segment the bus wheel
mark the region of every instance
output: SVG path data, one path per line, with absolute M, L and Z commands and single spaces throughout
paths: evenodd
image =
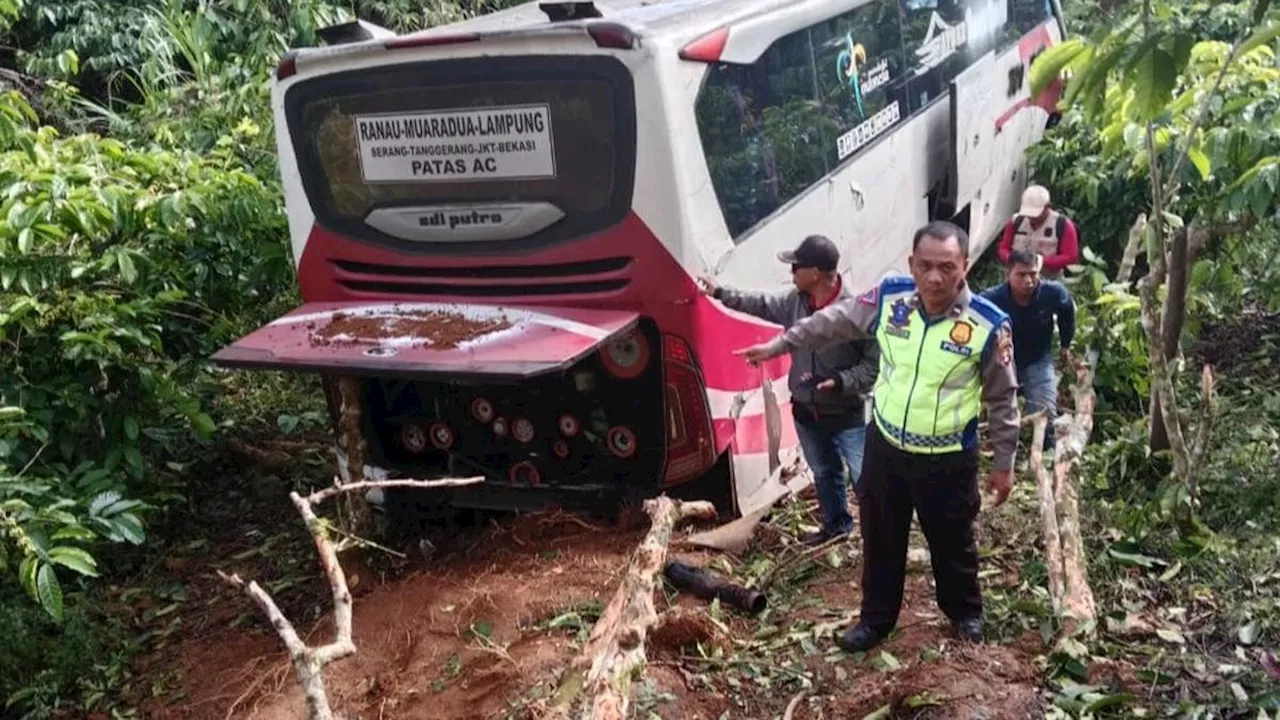
M 732 517 L 736 515 L 732 470 L 732 451 L 727 451 L 718 458 L 716 463 L 701 476 L 693 480 L 668 489 L 665 494 L 673 498 L 683 500 L 703 500 L 712 502 L 721 517 Z

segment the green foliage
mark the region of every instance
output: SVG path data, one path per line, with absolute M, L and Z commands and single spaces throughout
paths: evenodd
M 287 291 L 289 270 L 283 220 L 275 191 L 241 169 L 232 135 L 206 155 L 135 149 L 91 134 L 65 138 L 52 128 L 32 126 L 30 109 L 12 92 L 2 99 L 0 171 L 0 213 L 7 221 L 0 230 L 0 392 L 10 419 L 0 430 L 0 514 L 22 586 L 55 618 L 62 617 L 62 594 L 54 567 L 88 576 L 98 574 L 93 556 L 66 541 L 142 542 L 141 503 L 125 496 L 146 491 L 147 457 L 163 456 L 163 447 L 193 432 L 206 438 L 215 428 L 198 395 L 206 355 L 260 315 L 265 300 Z M 22 464 L 22 473 L 5 469 Z
M 1254 4 L 1228 3 L 1176 10 L 1171 6 L 1156 2 L 1152 17 L 1145 22 L 1135 15 L 1086 39 L 1069 40 L 1045 52 L 1031 67 L 1032 90 L 1044 88 L 1061 70 L 1071 74 L 1064 104 L 1083 113 L 1069 126 L 1078 132 L 1089 126 L 1097 128 L 1096 135 L 1083 142 L 1098 143 L 1100 168 L 1077 170 L 1069 183 L 1095 196 L 1105 179 L 1126 173 L 1135 178 L 1146 178 L 1152 161 L 1147 147 L 1146 124 L 1152 122 L 1155 148 L 1165 171 L 1177 173 L 1172 183 L 1189 188 L 1181 194 L 1170 193 L 1168 211 L 1205 223 L 1239 219 L 1247 215 L 1256 220 L 1275 212 L 1276 185 L 1280 180 L 1280 162 L 1271 151 L 1280 139 L 1280 129 L 1273 121 L 1280 99 L 1273 91 L 1280 74 L 1272 44 L 1280 34 L 1280 19 L 1272 19 L 1259 4 L 1261 22 L 1252 27 L 1243 24 Z M 1241 33 L 1233 45 L 1206 31 L 1207 19 L 1217 12 L 1217 26 Z M 1036 158 L 1046 160 L 1043 150 Z

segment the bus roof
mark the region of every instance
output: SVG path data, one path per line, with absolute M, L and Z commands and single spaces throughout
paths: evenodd
M 792 4 L 795 0 L 597 0 L 593 4 L 601 16 L 598 20 L 621 23 L 643 37 L 701 35 L 747 16 Z M 530 29 L 554 25 L 539 6 L 542 2 L 535 0 L 502 11 L 447 25 L 435 27 L 412 34 L 443 32 L 492 32 Z

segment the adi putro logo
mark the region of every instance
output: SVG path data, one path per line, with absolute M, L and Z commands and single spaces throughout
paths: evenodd
M 854 43 L 851 33 L 846 33 L 844 48 L 837 57 L 837 75 L 842 83 L 847 83 L 853 96 L 859 119 L 867 119 L 863 100 L 865 95 L 874 91 L 887 83 L 890 75 L 887 58 L 866 69 L 867 55 L 865 47 L 860 43 Z

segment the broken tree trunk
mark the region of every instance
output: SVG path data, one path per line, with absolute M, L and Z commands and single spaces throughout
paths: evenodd
M 1087 564 L 1082 542 L 1078 495 L 1081 462 L 1092 430 L 1096 395 L 1093 386 L 1093 358 L 1087 358 L 1076 365 L 1076 382 L 1073 388 L 1074 413 L 1062 418 L 1058 428 L 1053 473 L 1054 497 L 1061 551 L 1064 585 L 1060 604 L 1064 615 L 1064 631 L 1071 636 L 1081 629 L 1091 635 L 1096 625 L 1096 605 L 1088 579 Z
M 1093 426 L 1093 413 L 1096 397 L 1092 385 L 1093 373 L 1090 361 L 1081 361 L 1076 366 L 1076 383 L 1073 389 L 1075 413 L 1062 416 L 1058 423 L 1058 436 L 1052 473 L 1044 467 L 1042 446 L 1049 418 L 1039 414 L 1035 419 L 1029 463 L 1036 477 L 1051 601 L 1055 614 L 1062 618 L 1064 635 L 1071 636 L 1082 630 L 1091 634 L 1096 624 L 1096 609 L 1088 577 L 1080 531 L 1078 494 L 1079 466 Z
M 645 641 L 649 631 L 657 619 L 653 598 L 657 576 L 663 569 L 673 529 L 681 521 L 691 517 L 710 519 L 717 515 L 712 503 L 700 501 L 684 502 L 663 496 L 645 501 L 644 508 L 652 523 L 650 530 L 634 552 L 619 588 L 593 628 L 590 636 L 580 655 L 566 669 L 552 702 L 550 718 L 576 717 L 593 720 L 623 720 L 627 715 L 633 677 L 641 671 L 646 660 Z
M 1096 627 L 1096 605 L 1089 581 L 1081 533 L 1078 490 L 1080 465 L 1092 430 L 1096 395 L 1093 385 L 1096 351 L 1091 351 L 1084 360 L 1074 363 L 1073 413 L 1063 415 L 1057 422 L 1057 438 L 1052 473 L 1044 467 L 1042 446 L 1048 420 L 1045 416 L 1035 417 L 1029 463 L 1036 479 L 1051 600 L 1055 615 L 1061 617 L 1065 636 L 1071 636 L 1081 631 L 1091 634 Z M 1130 280 L 1147 224 L 1146 215 L 1139 215 L 1131 228 L 1116 281 L 1126 285 Z
M 1035 419 L 1029 458 L 1029 463 L 1035 478 L 1036 483 L 1045 549 L 1045 556 L 1051 601 L 1055 616 L 1061 613 L 1065 585 L 1065 573 L 1062 561 L 1062 549 L 1054 488 L 1054 477 L 1043 465 L 1043 446 L 1048 420 L 1047 416 L 1038 412 Z
M 336 443 L 342 452 L 339 456 L 339 474 L 345 484 L 359 483 L 365 480 L 364 470 L 367 453 L 367 448 L 362 427 L 362 382 L 356 377 L 341 377 L 336 380 L 339 402 Z M 356 493 L 346 493 L 340 502 L 340 511 L 345 517 L 344 528 L 355 535 L 366 535 L 372 525 L 372 516 L 368 504 L 363 495 Z
M 344 484 L 335 476 L 334 485 L 304 497 L 293 491 L 289 496 L 312 536 L 321 565 L 331 589 L 334 612 L 334 640 L 328 644 L 314 647 L 307 645 L 270 595 L 254 581 L 246 582 L 236 574 L 218 573 L 225 581 L 246 592 L 265 614 L 288 650 L 295 674 L 304 692 L 309 720 L 330 720 L 334 718 L 323 680 L 323 670 L 326 665 L 355 653 L 356 649 L 352 637 L 352 597 L 334 545 L 330 539 L 328 523 L 315 515 L 315 505 L 338 495 L 348 496 L 359 491 L 375 488 L 408 488 L 428 489 L 463 486 L 484 482 L 482 477 L 463 478 L 428 481 L 408 480 L 373 481 Z

